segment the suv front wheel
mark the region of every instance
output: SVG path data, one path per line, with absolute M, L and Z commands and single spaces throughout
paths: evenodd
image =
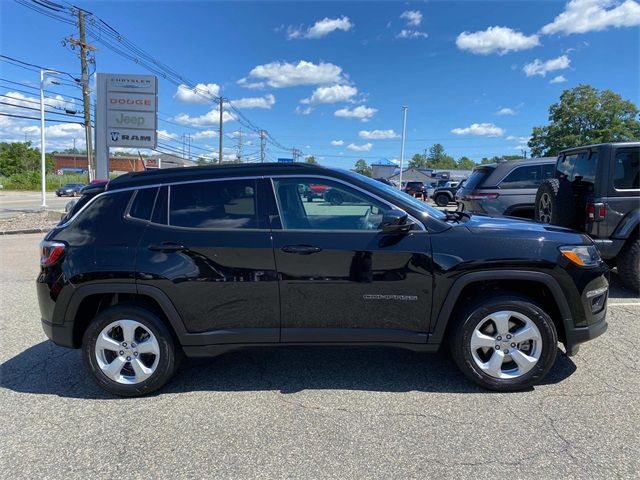
M 116 395 L 129 397 L 145 395 L 162 387 L 173 375 L 177 368 L 176 348 L 172 335 L 166 326 L 156 315 L 145 309 L 131 305 L 117 305 L 100 312 L 88 327 L 83 336 L 82 350 L 85 367 L 99 386 Z
M 485 388 L 500 391 L 515 391 L 529 388 L 540 381 L 547 373 L 554 363 L 557 352 L 557 333 L 553 321 L 540 307 L 526 299 L 514 296 L 506 296 L 487 300 L 469 310 L 459 318 L 450 345 L 453 358 L 465 376 Z

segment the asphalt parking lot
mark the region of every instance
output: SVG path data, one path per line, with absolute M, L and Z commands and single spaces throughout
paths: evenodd
M 83 371 L 79 352 L 53 346 L 41 330 L 34 285 L 41 235 L 0 236 L 0 286 L 2 293 L 0 320 L 0 360 L 2 420 L 0 424 L 0 478 L 274 478 L 491 478 L 638 478 L 640 470 L 640 378 L 636 356 L 640 335 L 640 300 L 620 287 L 614 273 L 608 317 L 610 327 L 605 335 L 583 346 L 579 354 L 569 359 L 561 354 L 544 383 L 527 392 L 507 394 L 489 393 L 467 382 L 444 353 L 431 355 L 381 348 L 293 348 L 238 351 L 213 359 L 184 362 L 175 379 L 161 393 L 142 399 L 120 399 L 101 392 Z

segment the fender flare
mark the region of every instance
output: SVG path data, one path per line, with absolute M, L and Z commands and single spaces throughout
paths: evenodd
M 429 337 L 429 343 L 441 343 L 448 325 L 451 319 L 451 315 L 462 291 L 467 286 L 473 283 L 492 280 L 525 280 L 543 284 L 549 288 L 559 309 L 565 332 L 569 335 L 573 327 L 573 320 L 568 302 L 558 282 L 550 275 L 546 273 L 533 271 L 499 270 L 501 271 L 484 271 L 467 273 L 457 279 L 450 289 L 441 307 L 432 333 Z
M 612 239 L 620 239 L 625 240 L 630 237 L 634 229 L 637 229 L 640 224 L 640 208 L 636 208 L 627 214 L 620 222 L 611 236 Z
M 182 340 L 188 333 L 183 322 L 181 317 L 173 304 L 163 291 L 155 287 L 144 285 L 138 285 L 134 283 L 115 283 L 109 283 L 91 284 L 78 287 L 73 294 L 66 309 L 64 317 L 64 323 L 72 325 L 75 322 L 75 318 L 82 301 L 91 295 L 122 293 L 145 296 L 152 298 L 159 306 L 171 325 L 178 339 Z

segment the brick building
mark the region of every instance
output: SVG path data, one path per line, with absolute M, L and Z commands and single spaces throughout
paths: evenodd
M 194 162 L 171 155 L 162 154 L 154 157 L 141 159 L 139 156 L 111 156 L 109 163 L 109 172 L 122 172 L 141 171 L 145 170 L 145 165 L 149 168 L 167 168 L 183 166 L 192 166 L 196 165 Z M 80 154 L 62 154 L 56 153 L 53 157 L 56 171 L 66 169 L 81 169 L 87 172 L 88 168 L 87 156 Z

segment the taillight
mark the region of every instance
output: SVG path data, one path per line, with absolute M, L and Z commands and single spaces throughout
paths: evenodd
M 588 202 L 586 205 L 587 220 L 591 222 L 599 222 L 605 219 L 606 215 L 606 205 L 603 203 L 596 203 Z
M 42 267 L 48 267 L 58 262 L 64 254 L 66 245 L 64 243 L 52 241 L 45 241 L 47 240 L 41 242 L 40 247 L 40 263 Z
M 499 194 L 497 193 L 474 192 L 470 193 L 465 193 L 463 197 L 463 199 L 473 200 L 490 199 L 494 199 L 498 198 Z

